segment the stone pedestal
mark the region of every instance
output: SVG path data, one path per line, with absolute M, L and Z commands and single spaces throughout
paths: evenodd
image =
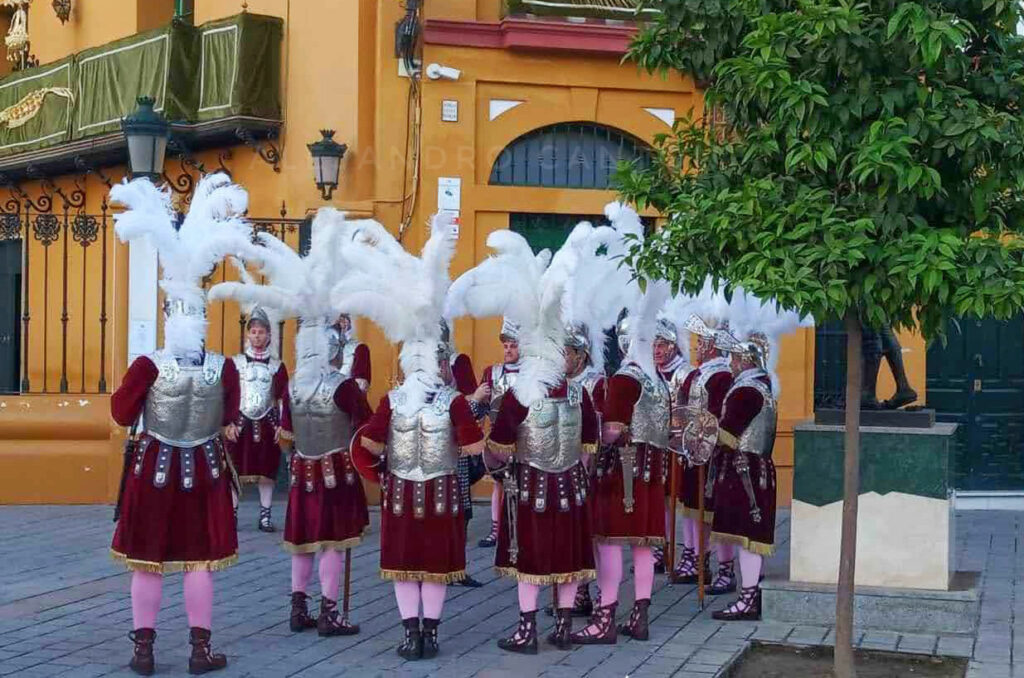
M 937 424 L 926 428 L 888 427 L 861 427 L 860 480 L 856 573 L 856 623 L 863 627 L 903 631 L 970 632 L 976 624 L 978 597 L 972 576 L 954 576 L 954 519 L 952 477 L 954 424 Z M 835 592 L 839 566 L 843 488 L 844 426 L 805 423 L 795 426 L 794 485 L 791 518 L 790 580 L 764 582 L 764 617 L 771 620 L 813 623 L 834 618 Z
M 955 424 L 938 424 L 925 429 L 868 427 L 861 428 L 860 481 L 856 585 L 914 589 L 949 590 L 953 563 L 952 438 Z M 844 427 L 803 423 L 795 428 L 794 486 L 791 519 L 791 548 L 790 577 L 791 581 L 834 585 L 838 578 L 843 485 Z

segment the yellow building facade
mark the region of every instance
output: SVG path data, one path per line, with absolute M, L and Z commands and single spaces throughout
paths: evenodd
M 530 141 L 541 131 L 554 135 L 583 135 L 599 144 L 639 147 L 669 129 L 674 118 L 701 109 L 701 95 L 687 79 L 645 75 L 621 58 L 635 27 L 630 14 L 606 8 L 596 14 L 578 0 L 566 0 L 552 16 L 525 1 L 504 5 L 501 0 L 426 0 L 415 17 L 417 57 L 425 71 L 434 64 L 445 69 L 441 78 L 410 81 L 404 60 L 396 56 L 396 29 L 407 13 L 396 0 L 194 0 L 75 0 L 69 20 L 60 22 L 47 1 L 28 6 L 30 48 L 40 64 L 34 74 L 73 56 L 76 64 L 158 37 L 177 12 L 186 12 L 198 45 L 200 80 L 206 72 L 205 43 L 239 25 L 235 40 L 247 40 L 243 13 L 259 18 L 275 38 L 251 47 L 250 55 L 277 50 L 266 62 L 234 63 L 241 82 L 269 63 L 279 71 L 279 119 L 201 111 L 187 125 L 194 143 L 184 161 L 170 152 L 164 170 L 174 183 L 223 166 L 250 192 L 250 216 L 299 247 L 303 220 L 324 204 L 381 221 L 412 250 L 423 244 L 427 219 L 440 205 L 460 210 L 461 236 L 452 272 L 455 276 L 487 256 L 486 238 L 493 230 L 599 214 L 616 193 L 579 178 L 530 176 Z M 6 350 L 7 377 L 0 404 L 0 503 L 84 503 L 113 501 L 117 489 L 125 431 L 109 419 L 109 400 L 134 350 L 159 336 L 159 318 L 152 303 L 153 337 L 139 314 L 141 264 L 114 236 L 106 183 L 123 178 L 127 157 L 115 131 L 77 137 L 88 93 L 68 80 L 79 101 L 47 97 L 43 106 L 78 106 L 67 141 L 43 147 L 34 142 L 6 151 L 0 134 L 0 270 L 7 289 L 7 330 L 0 323 L 0 349 Z M 783 339 L 778 369 L 782 385 L 779 439 L 776 446 L 781 503 L 791 496 L 792 425 L 813 415 L 815 332 L 802 330 Z M 336 129 L 335 139 L 347 145 L 338 188 L 327 202 L 314 185 L 307 143 L 318 140 L 320 129 Z M 457 347 L 471 356 L 477 371 L 500 358 L 498 319 L 462 320 L 454 328 Z M 373 362 L 372 405 L 391 386 L 397 354 L 372 325 L 360 322 L 360 337 L 370 345 Z M 240 344 L 239 311 L 232 303 L 210 307 L 209 347 L 232 354 Z M 127 83 L 132 67 L 122 60 L 99 84 L 124 87 L 124 97 L 108 96 L 126 114 L 133 111 L 138 82 Z M 919 338 L 903 336 L 909 374 L 924 401 L 925 347 Z M 283 357 L 291 364 L 293 325 L 284 331 Z M 187 192 L 175 195 L 186 210 Z M 219 269 L 211 281 L 231 275 Z M 892 392 L 884 378 L 879 391 Z

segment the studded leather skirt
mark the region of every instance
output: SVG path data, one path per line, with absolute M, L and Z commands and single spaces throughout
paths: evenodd
M 560 473 L 545 472 L 520 463 L 515 470 L 517 495 L 511 503 L 503 492 L 495 566 L 499 573 L 523 582 L 541 585 L 591 580 L 595 577 L 589 499 L 589 480 L 582 463 Z M 514 526 L 508 518 L 510 509 L 515 515 Z
M 127 470 L 121 513 L 113 538 L 111 549 L 112 556 L 132 570 L 162 573 L 222 569 L 237 561 L 237 534 L 234 528 L 230 474 L 219 437 L 200 447 L 183 449 L 164 444 L 143 434 L 136 447 L 134 459 Z
M 409 481 L 389 473 L 383 478 L 381 510 L 381 542 L 380 575 L 385 580 L 449 583 L 461 580 L 465 574 L 465 527 L 460 498 L 458 478 L 456 474 L 445 475 L 423 482 Z
M 664 485 L 667 464 L 666 453 L 658 448 L 641 443 L 625 451 L 619 447 L 605 447 L 598 453 L 594 481 L 593 504 L 594 538 L 600 543 L 615 543 L 646 546 L 662 546 L 665 540 L 665 515 L 666 499 Z
M 290 463 L 291 481 L 285 525 L 284 548 L 291 553 L 311 553 L 324 549 L 340 550 L 358 545 L 369 526 L 369 514 L 363 485 L 352 464 L 348 451 L 344 450 L 326 455 L 319 459 L 306 459 L 293 452 Z

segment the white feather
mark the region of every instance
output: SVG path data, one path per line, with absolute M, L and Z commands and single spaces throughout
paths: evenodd
M 240 216 L 247 206 L 247 193 L 222 174 L 204 176 L 197 185 L 189 211 L 179 229 L 175 229 L 176 222 L 168 189 L 159 189 L 146 179 L 127 180 L 111 188 L 110 202 L 128 209 L 114 216 L 117 235 L 124 242 L 146 240 L 157 250 L 162 272 L 160 284 L 169 301 L 182 301 L 193 307 L 203 307 L 207 301 L 201 282 L 225 256 L 232 254 L 245 255 L 256 249 L 251 242 L 252 228 Z M 195 316 L 184 317 L 173 310 L 165 325 L 164 338 L 165 347 L 177 356 L 202 350 L 206 329 L 206 320 Z

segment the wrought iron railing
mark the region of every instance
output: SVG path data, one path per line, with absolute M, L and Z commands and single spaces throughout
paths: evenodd
M 84 212 L 85 192 L 77 187 L 68 194 L 50 184 L 51 191 L 34 199 L 19 191 L 2 205 L 0 212 L 0 241 L 21 240 L 20 351 L 20 393 L 105 393 L 108 389 L 108 291 L 112 225 L 107 202 L 103 201 L 98 215 Z M 68 378 L 72 350 L 76 351 L 79 364 L 77 384 Z M 87 365 L 87 357 L 94 352 L 98 358 L 96 366 Z M 59 372 L 52 368 L 58 363 Z
M 114 297 L 111 282 L 114 272 L 113 215 L 105 198 L 96 213 L 85 212 L 85 192 L 77 188 L 68 194 L 49 183 L 48 191 L 34 198 L 14 188 L 12 197 L 0 205 L 0 242 L 20 241 L 21 273 L 3 280 L 20 279 L 20 309 L 5 309 L 18 315 L 15 341 L 5 346 L 19 355 L 1 356 L 15 361 L 18 378 L 10 384 L 0 384 L 0 393 L 43 394 L 101 394 L 110 392 L 112 349 L 110 315 Z M 303 251 L 309 249 L 309 219 L 289 218 L 283 203 L 278 217 L 251 218 L 255 230 L 269 232 Z M 222 266 L 208 278 L 207 283 L 226 279 Z M 239 318 L 239 345 L 244 337 L 244 318 Z M 224 340 L 222 349 L 228 351 L 230 342 Z M 279 329 L 283 338 L 285 330 L 284 322 Z

